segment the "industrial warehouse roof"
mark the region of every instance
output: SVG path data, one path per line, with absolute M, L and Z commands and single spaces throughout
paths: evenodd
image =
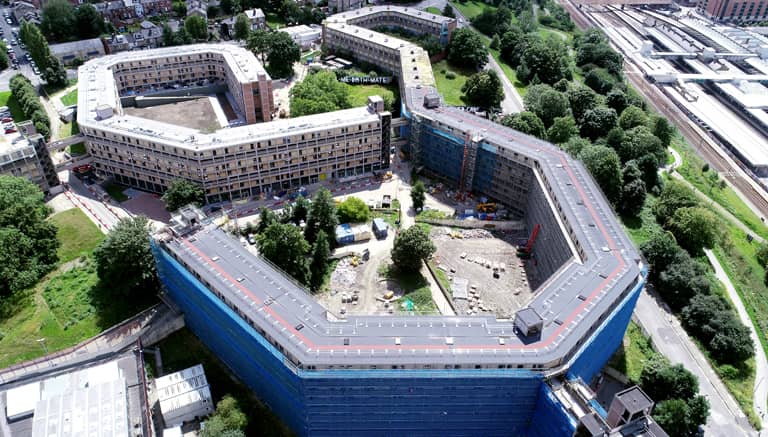
M 435 98 L 437 94 L 428 62 L 422 62 L 423 49 L 407 43 L 401 50 L 401 61 L 404 115 L 420 123 L 429 123 L 458 138 L 478 138 L 483 147 L 503 156 L 517 154 L 528 157 L 536 182 L 540 184 L 573 252 L 573 257 L 538 289 L 530 306 L 544 319 L 540 339 L 519 339 L 514 330 L 512 321 L 485 316 L 417 316 L 405 317 L 383 316 L 350 316 L 345 320 L 338 320 L 316 301 L 308 292 L 266 261 L 251 254 L 234 239 L 212 226 L 187 237 L 168 240 L 165 247 L 212 290 L 262 333 L 295 363 L 303 366 L 344 366 L 350 368 L 384 365 L 417 366 L 449 365 L 522 366 L 539 369 L 553 368 L 565 364 L 574 357 L 611 311 L 616 308 L 632 288 L 641 284 L 639 256 L 617 221 L 609 204 L 583 165 L 556 146 L 459 110 L 439 105 L 429 108 L 424 106 L 425 97 Z M 359 38 L 368 38 L 371 31 L 357 32 Z M 339 25 L 338 16 L 332 16 L 333 25 Z

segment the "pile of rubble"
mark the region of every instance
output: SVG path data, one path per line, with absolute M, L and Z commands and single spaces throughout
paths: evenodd
M 355 267 L 352 262 L 352 258 L 348 257 L 340 260 L 331 275 L 331 279 L 330 288 L 334 294 L 339 291 L 350 290 L 355 288 L 357 272 Z
M 453 229 L 446 227 L 437 227 L 432 229 L 431 237 L 436 240 L 440 241 L 454 239 L 488 239 L 495 238 L 491 232 L 485 229 Z

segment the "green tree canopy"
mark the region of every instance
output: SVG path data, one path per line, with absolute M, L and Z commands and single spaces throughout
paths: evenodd
M 699 385 L 696 376 L 680 364 L 672 365 L 663 356 L 656 356 L 644 365 L 640 377 L 640 385 L 644 392 L 655 401 L 660 402 L 670 399 L 689 399 L 694 397 L 698 392 Z
M 413 206 L 414 211 L 420 210 L 424 207 L 425 199 L 425 195 L 426 189 L 423 182 L 419 179 L 413 186 L 411 192 L 411 198 Z
M 687 252 L 680 251 L 672 262 L 663 268 L 655 282 L 656 289 L 673 310 L 679 311 L 690 302 L 693 297 L 698 294 L 710 294 L 710 284 L 705 275 L 705 271 L 700 263 L 689 256 Z
M 312 254 L 310 266 L 310 287 L 312 291 L 317 292 L 322 287 L 329 264 L 329 257 L 331 253 L 328 235 L 326 235 L 324 231 L 320 230 L 318 233 L 317 238 L 312 248 Z
M 498 108 L 504 98 L 504 93 L 501 81 L 494 70 L 484 70 L 484 71 L 476 73 L 469 77 L 461 89 L 464 94 L 464 100 L 470 105 L 485 108 Z
M 205 202 L 205 193 L 202 187 L 198 184 L 185 179 L 174 179 L 163 195 L 162 199 L 166 204 L 167 211 L 175 211 L 188 204 L 194 204 L 201 207 Z
M 655 116 L 652 120 L 652 131 L 655 136 L 659 139 L 664 147 L 668 147 L 674 134 L 675 130 L 674 126 L 670 124 L 666 118 L 659 116 Z
M 605 101 L 606 105 L 611 108 L 615 110 L 620 114 L 626 109 L 629 104 L 628 98 L 622 89 L 614 88 L 606 94 Z
M 250 34 L 247 40 L 246 45 L 247 49 L 252 51 L 259 60 L 263 63 L 265 63 L 269 52 L 270 44 L 270 34 L 268 31 L 261 29 L 255 29 Z
M 533 112 L 524 111 L 524 112 L 509 114 L 504 116 L 500 121 L 503 125 L 519 131 L 542 139 L 546 139 L 547 135 L 545 127 L 542 121 Z
M 671 233 L 664 231 L 654 231 L 647 240 L 640 245 L 640 249 L 643 255 L 650 265 L 650 273 L 652 277 L 658 277 L 659 274 L 678 257 L 682 250 L 677 244 Z
M 75 33 L 77 29 L 76 26 L 77 22 L 73 6 L 66 0 L 49 0 L 43 5 L 41 22 L 40 26 L 43 33 L 50 39 L 56 41 L 62 41 L 67 39 Z
M 680 246 L 688 250 L 692 253 L 698 253 L 704 248 L 712 248 L 720 235 L 720 226 L 717 217 L 708 209 L 701 207 L 683 207 L 677 209 L 667 223 L 667 227 L 675 236 Z
M 335 73 L 328 71 L 321 71 L 310 75 L 293 87 L 290 91 L 290 100 L 291 115 L 295 117 L 312 114 L 329 112 L 351 107 L 350 98 L 350 86 L 338 81 Z
M 273 210 L 272 210 L 263 206 L 260 212 L 258 225 L 256 229 L 256 233 L 261 233 L 268 227 L 272 224 L 279 222 L 278 217 Z
M 446 4 L 442 11 L 442 15 L 447 17 L 454 18 L 455 18 L 455 14 L 453 9 L 450 4 L 446 2 Z
M 308 266 L 306 256 L 310 247 L 297 226 L 290 224 L 285 224 L 277 222 L 271 224 L 262 232 L 257 237 L 258 246 L 260 254 L 298 281 L 306 284 L 308 281 Z
M 206 41 L 208 38 L 208 33 L 206 19 L 197 15 L 193 15 L 188 17 L 184 21 L 184 28 L 189 36 L 193 39 L 197 41 Z
M 236 16 L 234 27 L 234 38 L 238 40 L 247 40 L 250 34 L 250 22 L 248 18 L 245 14 L 241 13 Z
M 656 217 L 657 221 L 663 225 L 673 216 L 676 210 L 680 208 L 698 206 L 698 201 L 694 192 L 686 185 L 683 182 L 673 179 L 666 182 L 666 183 L 653 207 L 653 211 Z
M 300 195 L 296 200 L 291 210 L 292 214 L 292 221 L 298 225 L 302 221 L 306 222 L 308 215 L 310 207 L 310 203 L 307 199 Z
M 200 437 L 233 437 L 244 436 L 244 431 L 248 422 L 248 418 L 241 408 L 237 400 L 227 393 L 216 405 L 216 409 L 211 417 L 205 422 L 205 426 L 200 430 Z
M 461 67 L 473 69 L 481 69 L 488 61 L 488 51 L 480 36 L 468 28 L 460 28 L 453 33 L 449 46 L 448 61 L 452 64 Z
M 622 183 L 622 175 L 619 158 L 614 150 L 604 146 L 596 145 L 592 145 L 582 149 L 578 156 L 590 172 L 610 202 L 615 204 L 620 198 Z
M 530 86 L 524 98 L 524 105 L 526 110 L 535 113 L 542 121 L 547 128 L 551 127 L 557 117 L 567 117 L 570 113 L 570 104 L 567 98 L 564 94 L 545 84 L 538 84 Z
M 580 128 L 581 135 L 592 140 L 604 136 L 616 126 L 618 118 L 616 113 L 613 109 L 603 106 L 599 106 L 587 111 L 584 115 L 581 121 Z
M 325 188 L 320 188 L 315 194 L 310 208 L 305 231 L 305 237 L 310 243 L 314 243 L 320 230 L 324 231 L 328 238 L 330 247 L 334 248 L 336 243 L 335 236 L 336 227 L 338 224 L 338 217 L 337 219 L 335 204 L 330 192 Z
M 630 105 L 623 110 L 619 118 L 619 126 L 625 130 L 629 130 L 635 127 L 640 126 L 644 126 L 648 124 L 648 118 L 643 110 L 633 105 Z
M 75 14 L 78 36 L 82 39 L 94 38 L 99 36 L 106 31 L 106 25 L 104 19 L 94 6 L 88 3 L 86 3 L 77 7 Z
M 272 32 L 269 38 L 269 48 L 267 53 L 268 71 L 273 78 L 283 78 L 290 77 L 293 73 L 293 64 L 301 59 L 301 49 L 286 32 Z
M 584 84 L 592 89 L 599 94 L 605 95 L 615 87 L 616 83 L 616 79 L 606 70 L 602 68 L 592 68 L 584 75 Z
M 567 47 L 560 38 L 554 37 L 544 38 L 533 37 L 528 43 L 523 52 L 521 59 L 520 64 L 516 69 L 518 79 L 524 84 L 540 82 L 549 84 L 553 84 L 564 78 L 569 79 L 573 76 L 570 67 L 570 59 Z
M 45 219 L 51 211 L 44 202 L 44 196 L 38 187 L 24 178 L 8 176 L 0 176 L 0 295 L 6 295 L 33 285 L 37 279 L 52 268 L 58 260 L 57 251 L 59 244 L 56 236 L 57 228 Z
M 569 139 L 578 135 L 579 130 L 573 117 L 571 116 L 566 116 L 562 117 L 556 117 L 551 126 L 547 131 L 547 137 L 550 142 L 557 144 L 562 144 L 568 142 Z
M 150 247 L 150 225 L 147 217 L 141 216 L 121 219 L 94 251 L 94 258 L 96 262 L 98 275 L 101 281 L 116 294 L 125 297 L 141 295 L 150 296 L 158 290 L 158 284 L 155 263 Z
M 370 220 L 370 210 L 364 201 L 351 195 L 337 206 L 337 212 L 338 220 L 342 223 L 363 223 Z
M 395 240 L 391 255 L 395 268 L 404 272 L 416 272 L 420 270 L 422 265 L 422 260 L 429 259 L 436 249 L 435 245 L 430 241 L 429 236 L 420 226 L 413 226 L 397 234 Z
M 496 9 L 486 8 L 478 15 L 471 19 L 472 25 L 481 32 L 490 37 L 496 34 L 504 34 L 510 27 L 512 16 L 512 11 L 502 4 L 503 5 Z
M 577 122 L 580 123 L 585 114 L 589 111 L 597 107 L 599 100 L 598 96 L 594 91 L 587 87 L 580 85 L 571 86 L 566 92 L 566 93 L 569 100 L 572 113 Z

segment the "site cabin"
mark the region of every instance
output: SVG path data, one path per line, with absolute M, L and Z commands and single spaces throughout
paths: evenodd
M 372 224 L 373 232 L 377 239 L 386 239 L 388 232 L 388 226 L 386 222 L 381 218 L 374 218 Z

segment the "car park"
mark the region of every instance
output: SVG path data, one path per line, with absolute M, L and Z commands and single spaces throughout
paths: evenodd
M 36 75 L 40 75 L 40 73 L 39 69 L 35 66 L 33 66 L 32 69 L 34 74 Z

